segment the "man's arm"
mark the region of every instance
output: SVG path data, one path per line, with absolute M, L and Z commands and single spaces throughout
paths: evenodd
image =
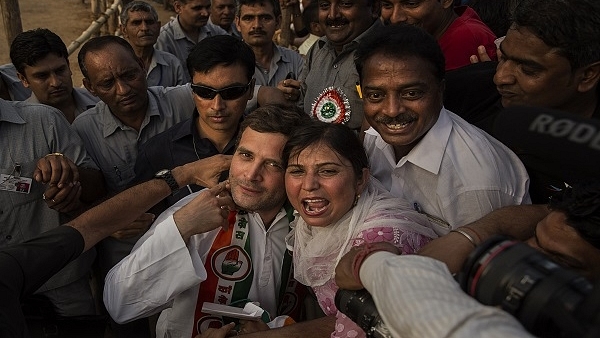
M 476 240 L 477 245 L 495 235 L 504 235 L 513 237 L 519 240 L 525 240 L 531 237 L 538 222 L 542 220 L 550 212 L 546 205 L 515 205 L 501 208 L 493 211 L 482 218 L 459 229 L 466 232 Z M 455 273 L 461 270 L 465 260 L 474 248 L 473 244 L 469 242 L 465 236 L 459 233 L 453 232 L 432 241 L 419 250 L 419 255 L 427 256 L 436 259 L 445 263 L 450 271 Z
M 339 285 L 354 287 L 362 284 L 372 296 L 378 311 L 387 327 L 394 337 L 471 337 L 484 335 L 488 337 L 532 337 L 511 315 L 497 308 L 482 305 L 462 291 L 454 280 L 444 264 L 430 258 L 413 255 L 400 256 L 391 252 L 381 251 L 373 252 L 364 260 L 360 259 L 361 250 L 352 250 L 341 259 L 336 269 L 336 281 Z
M 264 331 L 260 331 L 248 334 L 243 334 L 243 331 L 238 332 L 238 334 L 248 338 L 261 338 L 265 337 L 282 338 L 303 338 L 307 337 L 316 338 L 325 338 L 330 337 L 331 333 L 334 332 L 336 319 L 335 316 L 328 316 L 316 319 Z M 196 338 L 224 338 L 233 329 L 234 325 L 226 325 L 219 329 L 210 329 L 202 334 L 195 337 Z

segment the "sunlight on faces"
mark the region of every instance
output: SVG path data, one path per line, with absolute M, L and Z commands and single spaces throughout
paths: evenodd
M 513 26 L 507 33 L 506 37 L 500 45 L 501 54 L 494 79 L 497 88 L 502 97 L 502 106 L 507 107 L 518 105 L 525 105 L 552 108 L 562 110 L 564 106 L 572 105 L 578 94 L 577 88 L 579 71 L 573 72 L 567 58 L 558 54 L 558 49 L 550 47 L 526 28 L 515 29 Z
M 235 17 L 236 8 L 236 4 L 235 0 L 212 0 L 211 13 L 210 19 L 211 18 L 212 23 L 220 26 L 225 29 L 228 29 L 233 22 Z
M 242 134 L 237 148 L 233 156 L 229 173 L 230 190 L 235 203 L 244 210 L 258 212 L 265 220 L 264 214 L 270 214 L 274 217 L 285 201 L 284 178 L 284 170 L 282 166 L 281 154 L 288 138 L 284 134 L 274 133 L 261 133 L 247 127 Z
M 145 108 L 148 104 L 146 75 L 140 60 L 129 52 L 122 46 L 116 43 L 111 43 L 102 50 L 87 53 L 85 57 L 85 64 L 89 78 L 83 80 L 87 89 L 94 95 L 98 97 L 109 106 L 112 113 L 118 116 L 124 116 L 134 114 L 146 114 Z
M 122 32 L 124 37 L 129 41 L 132 46 L 141 47 L 153 46 L 156 42 L 159 35 L 160 27 L 160 21 L 155 20 L 151 13 L 139 10 L 141 11 L 128 12 L 129 19 L 126 25 L 122 25 Z
M 25 87 L 31 89 L 40 103 L 52 106 L 59 106 L 70 98 L 73 90 L 72 77 L 72 73 L 70 69 L 68 61 L 63 57 L 51 53 L 32 66 L 26 65 L 24 67 L 25 74 L 17 74 Z
M 245 109 L 248 100 L 252 98 L 254 85 L 251 85 L 245 94 L 238 99 L 230 100 L 224 100 L 221 95 L 217 95 L 212 99 L 204 99 L 195 94 L 193 96 L 195 104 L 200 116 L 198 122 L 202 131 L 208 134 L 215 131 L 220 132 L 236 132 L 240 119 Z M 247 85 L 249 80 L 244 67 L 240 63 L 235 63 L 230 65 L 221 64 L 217 65 L 206 72 L 194 72 L 192 83 L 216 89 L 220 89 L 232 86 Z
M 572 269 L 588 278 L 592 282 L 600 280 L 600 250 L 582 238 L 573 227 L 569 226 L 566 222 L 566 217 L 564 213 L 559 211 L 553 211 L 546 217 L 537 224 L 534 237 L 530 238 L 526 243 L 530 246 L 544 253 L 549 256 L 560 265 Z
M 285 176 L 285 185 L 289 201 L 308 225 L 319 227 L 325 227 L 333 224 L 341 219 L 353 207 L 356 196 L 363 190 L 370 171 L 365 167 L 360 178 L 355 175 L 351 162 L 337 153 L 328 146 L 322 143 L 317 143 L 308 147 L 289 159 L 288 165 Z
M 373 12 L 371 6 L 367 5 L 367 0 L 318 0 L 319 13 L 318 11 L 319 22 L 325 30 L 325 34 L 332 44 L 339 50 L 346 44 L 350 42 L 369 28 L 374 21 Z
M 176 0 L 174 3 L 175 12 L 178 14 L 180 23 L 184 29 L 189 29 L 194 28 L 199 29 L 206 25 L 207 22 L 210 15 L 211 4 L 211 0 L 187 0 L 186 4 Z
M 236 20 L 237 27 L 241 34 L 244 41 L 251 46 L 258 46 L 271 45 L 274 34 L 279 27 L 280 17 L 275 17 L 273 7 L 270 3 L 266 2 L 265 3 L 252 5 L 241 5 L 239 16 Z
M 399 0 L 382 0 L 381 16 L 385 24 L 408 24 L 421 27 L 431 34 L 433 34 L 440 29 L 440 24 L 442 21 L 445 8 L 439 0 L 417 0 L 413 1 Z
M 442 107 L 443 86 L 433 74 L 433 65 L 425 60 L 415 57 L 398 58 L 377 53 L 367 59 L 364 64 L 362 78 L 364 113 L 368 122 L 382 137 L 386 142 L 394 147 L 397 152 L 408 153 L 429 130 L 436 122 Z

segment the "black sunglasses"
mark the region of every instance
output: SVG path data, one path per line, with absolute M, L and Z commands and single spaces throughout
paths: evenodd
M 232 86 L 224 88 L 218 90 L 208 87 L 200 85 L 191 84 L 192 91 L 201 98 L 211 100 L 215 98 L 218 93 L 223 100 L 234 100 L 239 98 L 246 93 L 249 88 L 251 81 L 246 85 L 241 85 Z

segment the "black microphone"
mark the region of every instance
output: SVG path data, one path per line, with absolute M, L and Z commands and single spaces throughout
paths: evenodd
M 527 168 L 533 183 L 541 184 L 533 181 L 537 177 L 544 176 L 544 184 L 552 180 L 562 183 L 570 184 L 600 177 L 600 120 L 581 117 L 576 115 L 545 108 L 533 107 L 512 107 L 503 109 L 496 117 L 493 127 L 493 136 L 511 148 L 519 157 Z M 551 189 L 546 186 L 544 189 Z

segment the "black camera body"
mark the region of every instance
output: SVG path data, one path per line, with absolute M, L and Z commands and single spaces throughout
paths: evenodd
M 530 332 L 539 337 L 600 337 L 600 287 L 594 289 L 591 283 L 581 276 L 556 264 L 549 257 L 521 242 L 502 236 L 496 236 L 484 242 L 471 253 L 462 270 L 456 277 L 463 291 L 485 305 L 500 307 L 514 316 Z M 391 336 L 380 316 L 369 293 L 365 290 L 351 291 L 339 289 L 334 300 L 337 308 L 361 327 L 369 337 L 383 338 Z

